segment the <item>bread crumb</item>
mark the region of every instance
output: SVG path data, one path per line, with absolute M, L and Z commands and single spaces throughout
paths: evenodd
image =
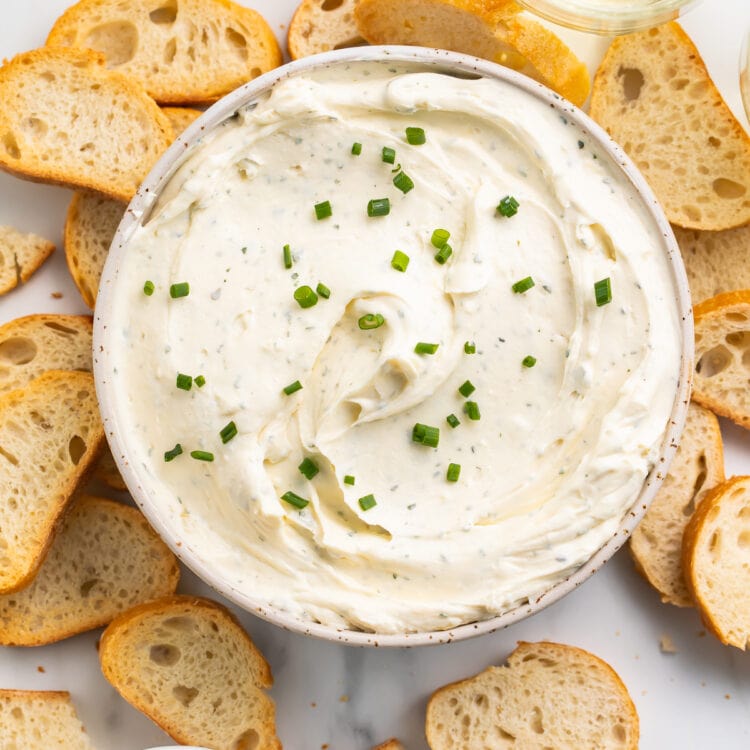
M 51 296 L 53 299 L 61 299 L 63 298 L 63 294 L 60 292 L 53 292 L 52 291 Z
M 40 673 L 45 673 L 46 669 L 42 666 L 40 664 L 37 668 L 37 671 Z
M 310 708 L 316 708 L 317 706 L 316 702 L 311 702 L 310 706 L 312 707 Z
M 349 700 L 349 696 L 347 695 L 342 695 L 339 700 L 343 703 L 347 703 Z
M 727 693 L 727 694 L 724 695 L 724 697 L 726 700 L 730 700 L 731 699 L 731 695 Z
M 660 649 L 662 653 L 669 654 L 674 654 L 679 652 L 675 645 L 671 637 L 667 634 L 663 634 L 660 639 Z
M 706 633 L 707 634 L 705 630 L 698 631 L 697 636 L 697 637 L 702 638 L 706 637 Z

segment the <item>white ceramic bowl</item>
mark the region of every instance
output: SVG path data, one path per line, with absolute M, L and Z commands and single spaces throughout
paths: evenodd
M 94 343 L 94 373 L 106 435 L 119 468 L 131 494 L 158 533 L 189 568 L 220 593 L 244 609 L 289 630 L 330 640 L 365 646 L 411 646 L 451 642 L 494 631 L 518 621 L 555 602 L 588 578 L 623 545 L 651 502 L 665 474 L 682 430 L 687 410 L 693 361 L 693 326 L 689 290 L 680 254 L 668 223 L 649 187 L 623 151 L 585 114 L 547 88 L 508 69 L 486 61 L 451 52 L 412 47 L 369 47 L 336 51 L 296 61 L 271 72 L 239 88 L 214 105 L 179 137 L 150 173 L 130 205 L 114 239 L 103 274 L 95 314 Z M 122 398 L 109 378 L 110 331 L 108 323 L 117 289 L 118 269 L 132 232 L 148 215 L 162 189 L 198 139 L 282 79 L 317 69 L 360 60 L 418 63 L 430 68 L 464 77 L 483 76 L 500 79 L 545 102 L 579 125 L 620 168 L 642 197 L 644 205 L 663 235 L 663 250 L 670 259 L 675 291 L 675 303 L 681 315 L 683 344 L 680 378 L 671 418 L 656 466 L 647 478 L 641 492 L 616 533 L 583 566 L 533 601 L 486 620 L 467 624 L 449 630 L 403 634 L 376 634 L 301 621 L 252 597 L 252 592 L 240 591 L 221 577 L 212 567 L 207 557 L 183 544 L 167 515 L 141 483 L 142 478 L 128 462 L 126 443 L 116 419 L 118 399 Z

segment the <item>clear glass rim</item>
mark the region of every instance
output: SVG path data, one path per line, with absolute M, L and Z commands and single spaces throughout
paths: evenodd
M 632 0 L 627 4 L 604 4 L 595 0 L 518 0 L 519 4 L 531 12 L 545 19 L 576 30 L 609 35 L 630 33 L 650 28 L 675 19 L 702 0 L 652 0 L 648 2 Z

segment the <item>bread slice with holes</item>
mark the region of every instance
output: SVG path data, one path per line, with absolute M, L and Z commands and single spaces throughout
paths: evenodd
M 106 499 L 83 495 L 77 497 L 54 539 L 46 558 L 30 585 L 15 593 L 0 595 L 0 644 L 10 646 L 35 646 L 48 644 L 109 623 L 120 613 L 142 602 L 173 594 L 179 581 L 179 568 L 175 558 L 137 509 Z
M 32 691 L 0 689 L 0 746 L 5 750 L 93 750 L 93 747 L 77 714 L 68 692 L 62 691 Z
M 715 232 L 686 229 L 674 226 L 674 233 L 680 248 L 687 274 L 693 303 L 698 303 L 724 292 L 750 288 L 750 265 L 747 261 L 750 250 L 750 224 L 742 227 Z
M 704 496 L 724 480 L 723 445 L 718 421 L 713 413 L 691 401 L 684 430 L 679 448 L 662 485 L 643 519 L 630 537 L 630 550 L 638 570 L 660 594 L 662 602 L 684 607 L 694 605 L 685 583 L 682 568 L 682 538 L 687 523 Z
M 90 372 L 92 368 L 92 320 L 90 316 L 47 314 L 37 314 L 16 319 L 0 326 L 0 395 L 24 387 L 41 374 L 50 370 L 74 370 Z
M 510 0 L 359 0 L 355 9 L 355 18 L 360 34 L 371 44 L 401 44 L 443 48 L 487 59 L 519 71 L 545 84 L 579 106 L 587 99 L 590 87 L 589 75 L 586 67 L 557 36 Z
M 47 44 L 95 49 L 106 57 L 107 66 L 137 80 L 154 99 L 163 104 L 210 103 L 250 80 L 280 65 L 282 56 L 272 29 L 258 12 L 227 0 L 85 0 L 81 0 L 66 10 L 55 23 L 47 39 Z
M 12 290 L 22 283 L 26 283 L 55 249 L 55 245 L 47 240 L 34 234 L 20 232 L 13 227 L 2 225 L 0 229 L 0 296 Z
M 290 24 L 287 37 L 287 44 L 290 56 L 294 59 L 337 49 L 367 44 L 358 31 L 354 18 L 354 10 L 357 0 L 303 0 L 298 7 Z
M 104 440 L 92 375 L 84 372 L 49 371 L 22 388 L 4 394 L 0 399 L 0 497 L 4 498 L 0 506 L 0 594 L 17 591 L 30 583 L 42 563 L 71 497 L 94 463 Z
M 702 302 L 694 307 L 695 337 L 695 368 L 693 380 L 693 399 L 718 415 L 729 418 L 742 427 L 750 428 L 750 389 L 747 384 L 750 371 L 750 290 L 739 290 L 718 295 Z
M 254 748 L 258 750 L 280 750 L 281 746 L 275 731 L 275 706 L 265 691 L 273 685 L 270 667 L 235 617 L 222 605 L 208 599 L 176 595 L 135 607 L 117 618 L 105 630 L 100 642 L 99 655 L 104 675 L 125 699 L 148 716 L 180 743 L 210 747 L 214 750 L 235 750 L 239 748 Z
M 750 138 L 724 101 L 711 79 L 696 47 L 676 22 L 638 33 L 617 37 L 610 47 L 595 77 L 590 108 L 591 115 L 629 154 L 650 184 L 671 222 L 683 227 L 704 230 L 722 230 L 750 223 Z
M 64 242 L 67 265 L 71 275 L 84 301 L 89 308 L 93 309 L 95 305 L 100 279 L 112 240 L 125 212 L 126 204 L 94 193 L 76 192 L 73 197 L 68 209 L 64 233 Z
M 750 476 L 738 476 L 715 488 L 704 498 L 686 528 L 683 543 L 683 563 L 687 584 L 705 624 L 722 643 L 745 650 L 750 642 L 750 599 L 747 594 L 750 589 Z
M 80 316 L 49 314 L 37 314 L 13 320 L 0 327 L 0 395 L 25 386 L 41 374 L 50 370 L 72 370 L 90 372 L 92 368 L 92 322 L 90 316 Z M 108 448 L 105 443 L 91 475 L 113 489 L 122 491 L 126 488 Z
M 172 125 L 155 103 L 134 80 L 105 68 L 103 56 L 90 50 L 55 47 L 45 47 L 18 55 L 0 69 L 0 168 L 18 176 L 37 181 L 93 190 L 127 202 L 173 138 Z
M 507 666 L 491 667 L 471 678 L 445 686 L 434 693 L 428 702 L 426 718 L 426 734 L 431 750 L 474 750 L 478 748 L 595 748 L 599 750 L 636 750 L 638 746 L 639 724 L 637 712 L 625 686 L 611 667 L 598 657 L 572 646 L 547 642 L 530 643 L 521 642 L 508 658 Z

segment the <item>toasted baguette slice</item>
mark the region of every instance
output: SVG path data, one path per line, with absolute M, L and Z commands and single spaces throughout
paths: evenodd
M 76 192 L 70 204 L 67 213 L 64 235 L 65 254 L 69 271 L 86 305 L 93 310 L 100 280 L 106 258 L 117 228 L 123 217 L 126 207 L 125 203 L 90 192 Z M 171 122 L 175 135 L 179 134 L 202 114 L 200 110 L 181 107 L 166 107 L 161 109 Z
M 468 750 L 505 747 L 530 748 L 595 748 L 599 750 L 638 749 L 639 723 L 635 707 L 625 686 L 611 667 L 596 656 L 575 647 L 547 642 L 531 643 L 521 642 L 508 658 L 506 666 L 489 668 L 474 677 L 445 686 L 434 693 L 428 702 L 426 718 L 426 734 L 431 750 Z
M 281 64 L 282 56 L 273 32 L 259 13 L 229 0 L 131 0 L 81 0 L 64 12 L 54 24 L 46 44 L 90 48 L 105 54 L 108 67 L 135 78 L 155 100 L 163 104 L 210 103 L 244 83 Z
M 579 106 L 587 99 L 590 87 L 589 75 L 586 67 L 556 35 L 529 16 L 521 12 L 520 6 L 510 0 L 359 0 L 355 9 L 355 18 L 360 34 L 369 42 L 375 44 L 402 44 L 444 48 L 484 58 L 520 71 L 545 84 Z
M 372 749 L 374 750 L 405 750 L 404 746 L 398 739 L 392 738 L 380 744 Z
M 680 445 L 665 480 L 643 519 L 630 537 L 630 549 L 638 570 L 660 594 L 663 602 L 685 607 L 694 605 L 684 580 L 682 569 L 682 540 L 685 527 L 703 497 L 713 488 L 724 481 L 723 448 L 719 422 L 712 412 L 691 402 Z
M 680 248 L 688 277 L 692 299 L 695 304 L 727 291 L 750 288 L 750 265 L 747 261 L 750 251 L 750 225 L 738 228 L 715 232 L 685 229 L 675 226 L 674 233 Z
M 170 121 L 137 83 L 122 75 L 105 69 L 103 55 L 88 50 L 53 47 L 46 47 L 18 55 L 0 69 L 0 168 L 18 176 L 41 182 L 49 182 L 69 187 L 95 190 L 116 199 L 127 201 L 133 196 L 140 183 L 174 137 Z
M 0 506 L 0 593 L 10 593 L 28 585 L 40 566 L 71 497 L 96 458 L 104 439 L 96 398 L 93 378 L 89 373 L 51 371 L 42 375 L 25 387 L 3 395 L 0 399 L 0 497 L 4 498 Z
M 0 644 L 12 646 L 34 646 L 48 644 L 109 623 L 119 614 L 137 604 L 156 598 L 173 594 L 179 580 L 179 569 L 175 557 L 155 533 L 140 512 L 134 508 L 106 499 L 83 495 L 75 500 L 52 544 L 45 560 L 31 584 L 18 592 L 0 596 Z
M 69 693 L 61 691 L 29 691 L 0 689 L 0 747 L 5 750 L 93 750 L 93 747 L 77 715 Z
M 104 483 L 109 488 L 119 491 L 127 491 L 127 487 L 118 469 L 109 447 L 105 444 L 100 456 L 93 469 L 92 478 Z
M 695 368 L 693 384 L 693 399 L 718 415 L 726 417 L 746 428 L 750 428 L 750 389 L 747 384 L 750 371 L 750 289 L 721 294 L 704 301 L 694 307 L 695 331 Z
M 180 743 L 210 747 L 215 750 L 235 750 L 240 747 L 258 750 L 280 750 L 281 745 L 276 735 L 274 703 L 264 691 L 273 684 L 270 667 L 235 617 L 224 607 L 213 601 L 196 597 L 173 596 L 137 606 L 115 619 L 105 630 L 100 642 L 99 655 L 104 675 L 125 699 L 148 716 Z
M 592 117 L 608 131 L 633 159 L 653 189 L 670 221 L 684 227 L 705 230 L 722 230 L 750 223 L 750 138 L 724 101 L 711 79 L 696 47 L 677 23 L 669 23 L 643 32 L 617 37 L 610 47 L 595 77 L 590 109 Z
M 359 33 L 354 18 L 354 7 L 358 0 L 303 0 L 298 7 L 290 24 L 287 37 L 287 44 L 290 56 L 295 59 L 331 50 L 362 45 L 366 43 Z
M 199 117 L 203 114 L 203 110 L 185 107 L 163 107 L 162 111 L 169 119 L 176 137 L 181 133 Z
M 750 476 L 738 476 L 715 488 L 704 498 L 686 528 L 683 543 L 683 563 L 687 585 L 706 625 L 723 643 L 745 650 L 750 641 L 750 599 L 747 594 L 750 589 Z
M 54 244 L 34 234 L 24 234 L 9 226 L 0 226 L 0 295 L 7 293 L 20 284 L 25 283 L 50 255 L 56 249 Z
M 38 314 L 15 319 L 0 327 L 0 394 L 23 387 L 48 370 L 77 370 L 90 372 L 92 368 L 92 319 L 88 316 L 81 316 L 50 314 Z
M 64 233 L 64 241 L 67 266 L 84 301 L 89 308 L 94 309 L 101 276 L 108 252 L 116 231 L 123 217 L 126 207 L 122 202 L 92 193 L 76 192 L 68 209 Z

